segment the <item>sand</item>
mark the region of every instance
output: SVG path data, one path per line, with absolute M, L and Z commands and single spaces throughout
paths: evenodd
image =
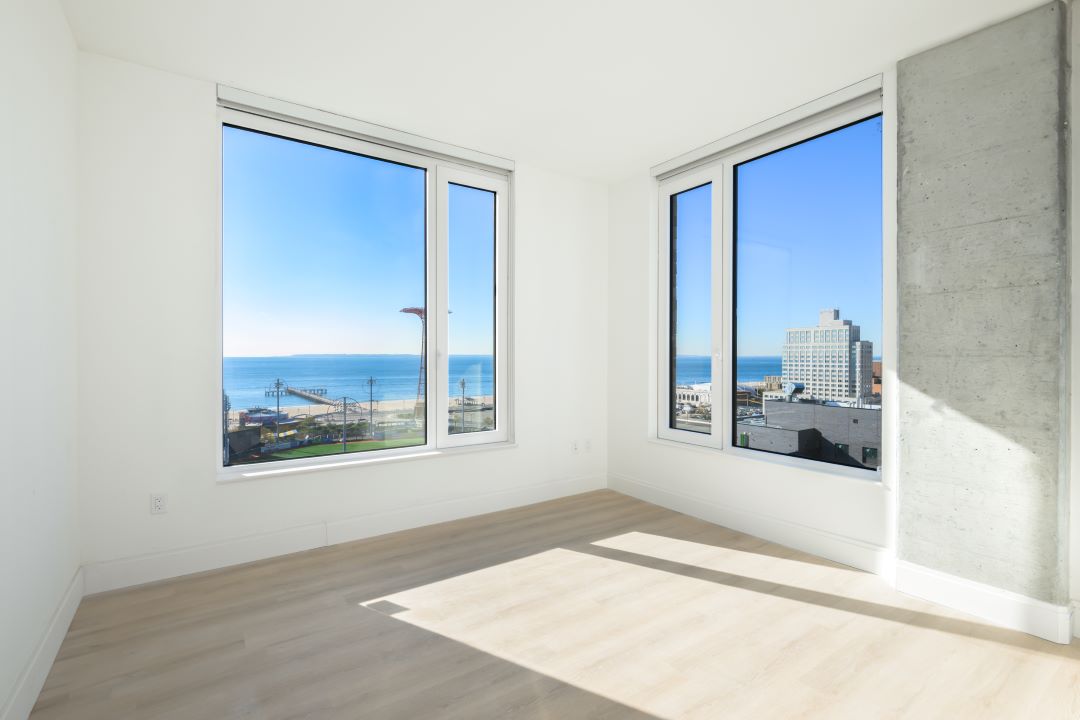
M 413 412 L 416 403 L 415 399 L 388 400 L 376 401 L 374 405 L 376 420 L 387 419 L 396 414 Z M 333 411 L 333 406 L 312 403 L 298 406 L 282 406 L 281 411 L 291 417 L 322 415 Z M 493 402 L 493 396 L 467 396 L 468 403 L 466 409 L 470 409 L 473 403 L 489 405 Z M 238 423 L 240 414 L 246 410 L 234 410 L 229 411 L 229 420 L 233 423 Z M 451 398 L 452 408 L 460 408 L 460 398 Z M 367 411 L 368 403 L 358 403 L 361 410 Z M 267 407 L 274 411 L 275 406 L 268 404 Z

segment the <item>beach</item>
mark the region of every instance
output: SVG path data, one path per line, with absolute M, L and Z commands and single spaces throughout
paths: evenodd
M 411 417 L 417 401 L 413 398 L 374 401 L 374 413 L 376 423 L 399 419 L 400 415 L 407 414 Z M 334 407 L 329 405 L 313 404 L 282 406 L 281 413 L 291 419 L 313 417 L 335 412 Z M 471 406 L 491 406 L 495 397 L 491 394 L 481 396 L 467 396 L 466 411 L 472 413 Z M 350 421 L 356 413 L 365 418 L 369 409 L 367 401 L 354 404 L 350 403 L 348 413 Z M 230 410 L 228 415 L 230 427 L 238 427 L 241 413 L 249 413 L 248 408 L 238 410 Z M 460 410 L 460 397 L 451 397 L 451 411 Z M 261 405 L 272 412 L 276 412 L 276 405 L 272 402 Z M 340 415 L 340 408 L 336 412 Z

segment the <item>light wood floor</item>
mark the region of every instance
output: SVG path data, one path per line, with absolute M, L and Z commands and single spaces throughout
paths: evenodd
M 610 492 L 603 491 L 83 599 L 31 718 L 35 719 L 402 718 L 539 718 L 559 720 L 574 718 L 1080 718 L 1080 643 L 1065 647 L 1004 630 L 895 592 L 878 578 Z

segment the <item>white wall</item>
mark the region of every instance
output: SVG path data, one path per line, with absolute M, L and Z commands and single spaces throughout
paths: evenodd
M 217 413 L 215 315 L 221 311 L 215 294 L 217 131 L 215 89 L 213 84 L 83 52 L 80 56 L 80 199 L 82 235 L 79 338 L 80 365 L 81 525 L 89 591 L 337 541 L 604 486 L 606 474 L 605 420 L 607 191 L 604 186 L 521 165 L 516 178 L 516 333 L 514 338 L 517 415 L 516 448 L 272 477 L 224 485 L 216 482 Z M 169 494 L 168 514 L 149 515 L 149 493 Z M 582 441 L 579 454 L 570 454 L 571 439 Z
M 656 375 L 655 300 L 657 290 L 655 249 L 657 220 L 654 183 L 644 171 L 640 177 L 613 186 L 610 193 L 609 302 L 609 357 L 620 359 L 609 366 L 608 444 L 610 484 L 614 489 L 722 524 L 865 568 L 888 572 L 890 497 L 881 483 L 784 466 L 766 459 L 725 456 L 715 451 L 650 439 L 650 419 L 656 411 L 650 382 Z
M 0 90 L 5 110 L 0 115 L 0 311 L 3 350 L 0 354 L 4 409 L 0 416 L 0 435 L 6 443 L 0 471 L 0 717 L 16 717 L 24 711 L 27 692 L 32 702 L 42 679 L 23 675 L 78 569 L 75 468 L 76 345 L 75 340 L 75 142 L 76 50 L 64 18 L 55 2 L 39 0 L 5 0 L 0 7 Z M 18 685 L 24 688 L 21 700 L 13 697 Z

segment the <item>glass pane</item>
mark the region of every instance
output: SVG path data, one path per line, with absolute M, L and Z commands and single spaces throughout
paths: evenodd
M 671 273 L 670 324 L 670 428 L 707 434 L 711 432 L 712 409 L 711 392 L 711 228 L 712 224 L 711 183 L 670 196 Z
M 496 196 L 494 192 L 451 183 L 448 188 L 448 295 L 449 307 L 448 330 L 449 400 L 448 431 L 453 434 L 495 430 L 495 300 Z
M 425 344 L 425 170 L 237 128 L 223 127 L 223 420 L 225 464 L 245 464 L 425 444 L 426 351 Z
M 736 209 L 735 219 L 736 333 L 734 444 L 742 447 L 858 467 L 878 468 L 881 439 L 880 345 L 882 317 L 882 141 L 880 116 L 875 116 L 739 165 L 734 170 Z

